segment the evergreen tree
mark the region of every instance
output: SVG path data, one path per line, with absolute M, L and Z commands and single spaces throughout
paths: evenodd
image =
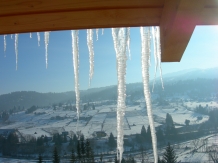
M 115 156 L 114 163 L 119 163 L 118 158 L 117 160 L 117 156 Z
M 81 151 L 82 162 L 85 162 L 85 159 L 86 155 L 85 157 L 86 151 L 85 146 L 84 139 L 81 139 L 80 143 L 80 147 Z
M 141 131 L 141 136 L 143 136 L 145 138 L 147 134 L 146 131 L 145 127 L 144 126 L 143 124 Z
M 114 137 L 112 133 L 110 133 L 109 140 L 108 139 L 108 144 L 111 148 L 116 147 L 116 142 Z
M 126 163 L 126 161 L 123 157 L 121 163 Z
M 90 163 L 95 163 L 94 154 L 93 150 L 92 149 L 91 147 L 90 155 L 90 159 L 91 159 Z
M 81 161 L 82 158 L 81 151 L 80 141 L 78 141 L 77 144 L 77 157 L 78 161 Z
M 77 144 L 78 139 L 77 138 L 76 134 L 74 134 L 73 139 L 73 145 L 76 146 Z
M 70 162 L 72 163 L 76 163 L 76 158 L 74 149 L 72 148 L 71 158 Z
M 168 112 L 166 115 L 166 125 L 169 126 L 173 125 L 173 121 L 172 117 Z
M 53 163 L 60 163 L 60 161 L 58 153 L 56 146 L 55 147 L 53 153 Z
M 39 154 L 38 159 L 38 163 L 42 163 L 42 158 L 41 154 Z
M 150 124 L 147 129 L 147 140 L 150 144 L 152 142 L 151 137 L 151 135 Z
M 91 162 L 91 154 L 92 156 L 91 152 L 91 148 L 90 143 L 88 139 L 86 139 L 85 146 L 85 151 L 86 161 L 87 163 Z
M 164 139 L 164 137 L 162 129 L 159 128 L 157 131 L 156 136 L 157 134 L 157 140 L 159 141 L 163 141 Z
M 174 150 L 170 145 L 170 143 L 168 143 L 168 144 L 163 155 L 163 161 L 161 162 L 166 163 L 176 163 L 177 161 L 177 157 Z

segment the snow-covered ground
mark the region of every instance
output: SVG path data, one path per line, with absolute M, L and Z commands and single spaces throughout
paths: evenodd
M 62 109 L 53 110 L 53 108 L 45 108 L 43 109 L 38 109 L 33 113 L 26 115 L 24 111 L 11 115 L 10 118 L 11 124 L 2 126 L 0 128 L 3 129 L 18 129 L 18 131 L 24 135 L 31 135 L 37 137 L 42 136 L 40 135 L 52 136 L 53 133 L 58 132 L 60 133 L 64 131 L 76 132 L 76 111 L 65 111 Z M 91 138 L 94 131 L 105 131 L 108 136 L 112 132 L 115 137 L 117 133 L 116 128 L 116 105 L 104 105 L 102 106 L 96 106 L 96 110 L 89 110 L 81 112 L 81 117 L 78 126 L 78 130 L 82 132 L 87 138 Z M 180 105 L 175 107 L 174 105 L 162 106 L 153 105 L 153 113 L 155 116 L 155 126 L 159 126 L 161 122 L 164 122 L 166 117 L 166 113 L 171 114 L 173 119 L 176 124 L 184 125 L 186 119 L 190 120 L 190 124 L 198 124 L 208 120 L 208 116 L 195 113 L 192 111 L 188 110 Z M 148 118 L 146 114 L 146 109 L 139 106 L 127 106 L 126 111 L 124 122 L 124 131 L 125 135 L 129 135 L 133 134 L 140 133 L 141 129 L 143 125 L 147 128 L 148 124 Z M 61 120 L 57 120 L 51 119 L 57 116 L 64 118 Z M 202 117 L 202 120 L 197 120 L 198 115 Z M 82 117 L 92 117 L 88 119 L 82 119 Z M 44 113 L 45 114 L 37 114 L 38 113 Z

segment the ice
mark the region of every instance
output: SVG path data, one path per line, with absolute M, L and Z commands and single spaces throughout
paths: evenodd
M 149 65 L 150 47 L 150 28 L 148 27 L 142 27 L 140 28 L 141 36 L 142 52 L 142 56 L 141 60 L 142 64 L 142 73 L 143 83 L 144 93 L 147 109 L 148 118 L 150 126 L 152 139 L 153 152 L 154 156 L 154 162 L 157 163 L 158 159 L 157 150 L 157 141 L 155 132 L 155 128 L 154 123 L 152 109 L 150 92 L 149 87 Z
M 93 76 L 94 70 L 94 57 L 93 42 L 93 30 L 91 29 L 87 29 L 87 44 L 89 52 L 89 61 L 90 65 L 89 74 L 89 86 L 91 85 L 91 81 Z
M 15 48 L 16 62 L 16 71 L 18 67 L 18 34 L 15 34 Z
M 30 38 L 32 38 L 32 33 L 30 33 Z
M 117 103 L 117 159 L 118 157 L 121 163 L 123 152 L 123 127 L 124 123 L 123 121 L 125 113 L 126 105 L 125 107 L 126 91 L 126 83 L 125 79 L 126 71 L 126 63 L 127 59 L 126 52 L 128 39 L 127 32 L 128 34 L 128 29 L 126 28 L 112 28 L 112 34 L 115 50 L 116 54 L 117 66 L 117 72 L 118 80 L 117 89 L 118 94 Z
M 73 30 L 71 31 L 72 37 L 72 46 L 73 62 L 74 72 L 75 88 L 76 101 L 77 117 L 77 122 L 79 121 L 80 111 L 79 104 L 80 100 L 79 83 L 79 53 L 78 38 L 79 40 L 78 35 L 79 31 L 77 30 Z
M 98 35 L 99 29 L 96 29 L 96 42 L 98 39 Z
M 11 34 L 11 39 L 13 39 L 13 34 Z
M 153 92 L 156 79 L 157 68 L 159 63 L 158 61 L 157 52 L 157 45 L 156 34 L 155 27 L 152 27 L 152 34 L 153 46 L 153 50 L 155 65 L 155 73 L 153 83 L 152 93 Z
M 6 50 L 6 45 L 7 47 L 6 40 L 6 36 L 8 35 L 4 35 L 4 53 Z
M 130 46 L 130 27 L 128 27 L 127 30 L 127 45 L 129 57 L 130 61 L 131 59 Z
M 49 37 L 49 32 L 47 31 L 48 32 L 44 32 L 44 36 L 45 46 L 45 56 L 46 66 L 46 70 L 48 66 L 48 51 Z
M 160 73 L 160 77 L 163 90 L 164 88 L 162 76 L 161 59 L 161 51 L 160 36 L 160 29 L 158 25 L 156 28 L 156 33 L 157 45 L 156 43 L 157 48 L 157 52 L 158 64 Z
M 104 33 L 104 28 L 102 28 L 102 36 Z
M 38 46 L 40 46 L 40 33 L 38 31 L 37 34 Z

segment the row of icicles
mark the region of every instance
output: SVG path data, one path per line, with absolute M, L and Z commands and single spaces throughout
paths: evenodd
M 127 51 L 131 59 L 130 50 L 130 27 L 127 28 L 112 28 L 112 35 L 114 44 L 114 48 L 116 53 L 117 67 L 117 79 L 118 77 L 117 92 L 118 95 L 117 100 L 117 156 L 121 163 L 123 152 L 124 152 L 123 145 L 123 139 L 124 135 L 123 128 L 124 123 L 123 121 L 125 114 L 126 107 L 125 103 L 126 95 L 126 81 L 125 79 L 126 73 Z M 158 67 L 159 69 L 161 78 L 162 88 L 163 87 L 161 64 L 160 34 L 159 27 L 140 27 L 141 41 L 141 55 L 142 75 L 144 92 L 145 102 L 146 100 L 148 118 L 150 126 L 152 139 L 152 143 L 154 158 L 154 162 L 157 163 L 158 159 L 157 148 L 157 143 L 154 122 L 153 118 L 151 101 L 149 85 L 149 71 L 151 52 L 151 39 L 153 42 L 153 49 L 155 65 L 155 79 Z M 79 121 L 80 111 L 80 102 L 79 79 L 79 30 L 71 30 L 72 38 L 72 51 L 73 59 L 74 75 L 75 93 L 76 97 L 77 119 L 77 125 Z M 94 59 L 93 36 L 93 29 L 87 29 L 87 43 L 89 54 L 89 61 L 90 65 L 89 76 L 89 85 L 91 85 L 91 81 L 94 73 Z M 44 32 L 45 51 L 45 55 L 46 69 L 48 66 L 48 56 L 49 32 Z M 15 34 L 15 44 L 16 66 L 16 71 L 18 66 L 18 34 Z M 38 46 L 40 46 L 40 33 L 37 31 Z M 6 51 L 6 35 L 4 35 L 4 51 Z M 96 35 L 98 41 L 98 29 L 96 29 Z M 155 81 L 154 79 L 152 91 L 154 88 Z M 32 38 L 32 33 L 30 33 L 30 38 Z M 10 36 L 13 38 L 13 35 Z M 102 33 L 103 35 L 103 28 Z

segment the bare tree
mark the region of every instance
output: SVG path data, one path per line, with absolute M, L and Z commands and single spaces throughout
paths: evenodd
M 197 150 L 199 144 L 199 140 L 198 139 L 194 139 L 194 141 L 193 139 L 191 143 L 195 151 L 196 150 Z
M 208 147 L 207 152 L 208 150 L 208 154 L 209 160 L 213 162 L 214 163 L 218 163 L 218 146 L 214 144 L 212 146 Z

